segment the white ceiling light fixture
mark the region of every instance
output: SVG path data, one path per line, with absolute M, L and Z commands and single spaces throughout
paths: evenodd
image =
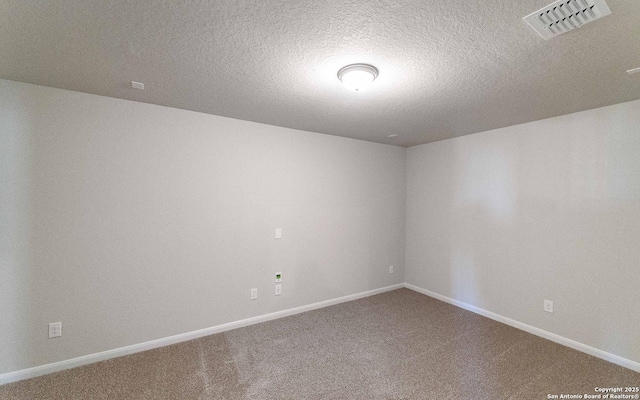
M 344 67 L 339 70 L 337 75 L 338 77 L 348 89 L 355 91 L 360 91 L 373 82 L 378 75 L 378 71 L 374 66 L 367 64 L 352 64 Z

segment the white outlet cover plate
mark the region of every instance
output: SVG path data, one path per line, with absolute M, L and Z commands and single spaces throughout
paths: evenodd
M 544 311 L 551 313 L 555 312 L 554 311 L 553 309 L 554 309 L 553 301 L 548 300 L 544 300 Z
M 394 273 L 394 266 L 392 265 L 390 266 L 389 267 L 389 273 L 392 274 Z
M 275 286 L 275 295 L 277 296 L 281 295 L 281 285 L 279 284 Z
M 251 291 L 251 300 L 253 300 L 257 299 L 258 293 L 258 289 L 256 288 L 252 288 Z
M 275 275 L 275 282 L 277 283 L 282 282 L 282 274 L 281 272 L 277 272 Z
M 275 231 L 275 238 L 277 239 L 281 239 L 282 237 L 282 229 L 280 228 L 276 228 Z
M 62 326 L 61 322 L 55 322 L 53 323 L 49 323 L 48 327 L 49 327 L 48 333 L 48 337 L 50 338 L 61 337 L 62 335 Z

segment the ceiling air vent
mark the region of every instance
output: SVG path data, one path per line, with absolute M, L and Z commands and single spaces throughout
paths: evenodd
M 546 40 L 562 34 L 603 17 L 612 13 L 604 0 L 561 0 L 553 3 L 525 17 L 524 20 L 541 36 Z

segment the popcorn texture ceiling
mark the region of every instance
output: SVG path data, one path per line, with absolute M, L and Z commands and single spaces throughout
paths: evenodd
M 640 74 L 628 75 L 625 71 L 640 66 L 640 0 L 608 0 L 612 15 L 548 41 L 541 39 L 521 18 L 552 2 L 548 0 L 431 0 L 409 1 L 358 0 L 324 1 L 196 1 L 0 0 L 0 78 L 179 108 L 274 125 L 403 146 L 415 145 L 608 105 L 640 98 Z M 345 89 L 335 75 L 342 66 L 353 63 L 370 63 L 381 72 L 369 90 L 355 93 Z M 144 82 L 145 91 L 132 90 L 130 81 Z

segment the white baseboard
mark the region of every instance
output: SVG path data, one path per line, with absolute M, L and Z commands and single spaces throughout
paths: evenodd
M 508 325 L 546 339 L 582 352 L 638 372 L 640 372 L 640 363 L 607 352 L 564 337 L 506 317 L 458 300 L 453 299 L 420 287 L 411 284 L 405 283 L 405 287 L 412 290 L 426 295 L 475 313 Z
M 194 339 L 239 328 L 289 316 L 337 304 L 362 298 L 405 287 L 404 283 L 389 286 L 307 305 L 271 313 L 185 333 L 141 343 L 52 363 L 7 373 L 0 374 L 0 385 L 18 381 L 77 367 L 105 360 L 123 356 Z
M 232 322 L 216 326 L 141 343 L 39 366 L 12 372 L 0 374 L 0 385 L 27 379 L 101 361 L 186 341 L 243 327 L 281 318 L 362 298 L 405 287 L 412 290 L 451 304 L 546 339 L 630 369 L 640 373 L 640 363 L 607 352 L 561 336 L 474 306 L 407 283 L 385 287 L 329 300 Z

